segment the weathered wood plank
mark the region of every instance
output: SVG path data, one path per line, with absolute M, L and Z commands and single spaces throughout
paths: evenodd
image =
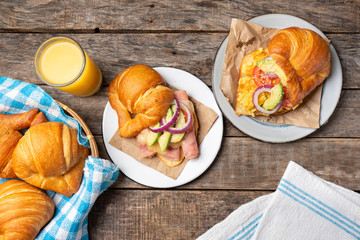
M 211 85 L 211 71 L 213 59 L 220 44 L 227 34 L 219 34 L 74 34 L 66 35 L 79 41 L 83 47 L 99 66 L 102 71 L 104 79 L 104 86 L 108 85 L 115 76 L 128 67 L 137 64 L 146 64 L 153 67 L 160 66 L 169 66 L 179 68 L 187 71 L 199 77 L 209 85 Z M 55 35 L 43 34 L 0 34 L 0 46 L 1 50 L 0 74 L 37 84 L 44 84 L 38 78 L 34 70 L 33 61 L 36 51 L 43 41 Z
M 265 14 L 278 13 L 294 15 L 309 21 L 325 32 L 360 32 L 360 21 L 359 16 L 360 2 L 355 0 L 349 1 L 309 1 L 283 0 L 272 2 L 264 0 L 256 1 L 204 1 L 200 0 L 192 1 L 159 1 L 113 1 L 109 0 L 97 1 L 60 1 L 53 0 L 43 1 L 1 1 L 0 8 L 0 25 L 2 31 L 16 30 L 25 31 L 39 31 L 43 32 L 72 30 L 79 31 L 94 31 L 97 27 L 100 31 L 156 30 L 174 30 L 227 31 L 232 18 L 248 19 Z
M 116 190 L 110 189 L 102 194 L 96 202 L 89 215 L 89 225 L 88 227 L 90 239 L 181 239 L 194 239 L 202 234 L 218 222 L 223 220 L 233 211 L 241 205 L 271 192 L 257 192 L 203 191 L 167 191 L 151 190 L 147 191 L 129 190 Z
M 357 118 L 360 114 L 360 99 L 359 90 L 343 90 L 339 103 L 334 113 L 327 124 L 323 126 L 309 137 L 360 137 L 360 123 Z M 81 117 L 85 119 L 93 134 L 101 134 L 101 125 L 103 113 L 107 101 L 107 95 L 108 87 L 103 87 L 99 93 L 89 98 L 84 98 L 74 97 L 69 94 L 45 85 L 42 86 L 44 90 L 56 99 L 73 108 Z M 231 124 L 229 120 L 228 121 L 224 115 L 225 125 L 224 136 L 233 136 L 240 137 L 247 136 Z
M 360 51 L 358 50 L 360 46 L 360 35 L 355 34 L 351 34 L 353 43 L 347 41 L 339 35 L 333 35 L 329 34 L 328 36 L 335 48 L 339 56 L 341 62 L 343 73 L 343 88 L 357 88 L 360 84 L 360 76 L 356 73 L 360 72 Z M 360 11 L 358 15 L 360 16 Z
M 247 189 L 270 190 L 276 189 L 289 161 L 294 161 L 321 177 L 325 179 L 353 190 L 360 190 L 360 163 L 359 159 L 360 153 L 360 139 L 336 139 L 332 138 L 328 139 L 307 138 L 292 143 L 280 144 L 274 144 L 266 143 L 249 138 L 240 138 L 224 137 L 221 148 L 215 160 L 208 170 L 202 176 L 190 183 L 181 187 L 187 189 L 223 189 L 242 190 Z M 144 188 L 121 174 L 112 188 Z M 100 156 L 104 158 L 109 158 L 104 147 L 102 138 L 97 136 L 96 140 L 98 144 L 100 152 Z
M 360 68 L 360 4 L 359 0 L 342 1 L 334 0 L 317 2 L 311 1 L 280 0 L 276 2 L 264 1 L 205 1 L 199 0 L 182 2 L 165 0 L 145 1 L 70 1 L 41 0 L 37 1 L 7 1 L 0 1 L 0 74 L 38 84 L 42 84 L 37 77 L 33 68 L 33 60 L 37 47 L 50 36 L 66 35 L 77 39 L 101 68 L 104 76 L 103 88 L 98 94 L 90 98 L 77 98 L 44 85 L 44 89 L 55 98 L 70 106 L 85 119 L 96 138 L 102 158 L 108 158 L 101 135 L 101 122 L 104 107 L 107 101 L 107 86 L 116 75 L 127 67 L 139 63 L 155 66 L 170 66 L 180 68 L 193 73 L 210 86 L 213 60 L 219 45 L 227 34 L 232 17 L 246 19 L 268 13 L 282 13 L 295 15 L 311 22 L 328 34 L 340 56 L 344 72 L 344 83 L 341 101 L 329 123 L 310 137 L 289 144 L 271 144 L 258 141 L 244 135 L 227 121 L 222 147 L 215 161 L 205 173 L 193 182 L 172 190 L 150 189 L 133 182 L 121 173 L 114 185 L 98 199 L 89 216 L 89 231 L 92 239 L 192 239 L 200 235 L 242 204 L 270 192 L 276 188 L 289 160 L 296 161 L 319 176 L 350 189 L 360 190 L 360 131 L 358 118 L 359 114 Z
M 195 75 L 205 82 L 209 87 L 211 84 L 211 74 L 213 66 L 213 60 L 216 54 L 218 48 L 227 34 L 223 33 L 163 33 L 159 34 L 66 34 L 66 36 L 72 37 L 78 41 L 101 68 L 104 78 L 104 86 L 108 85 L 115 76 L 126 68 L 133 65 L 141 63 L 153 66 L 167 66 L 179 68 L 187 71 Z M 25 81 L 38 84 L 43 84 L 36 75 L 33 64 L 33 60 L 37 49 L 43 41 L 53 36 L 58 36 L 58 34 L 18 34 L 0 33 L 0 40 L 1 56 L 0 65 L 0 74 Z M 344 80 L 343 87 L 358 89 L 360 88 L 360 76 L 356 73 L 360 72 L 360 50 L 360 34 L 328 34 L 339 54 L 342 63 Z

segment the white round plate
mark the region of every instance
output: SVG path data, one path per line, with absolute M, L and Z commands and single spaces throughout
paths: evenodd
M 218 118 L 204 139 L 200 146 L 200 156 L 195 159 L 191 159 L 186 165 L 179 177 L 175 180 L 166 176 L 155 170 L 145 165 L 133 158 L 110 145 L 109 142 L 113 135 L 118 130 L 118 119 L 116 113 L 111 107 L 108 101 L 106 105 L 103 116 L 102 129 L 104 142 L 107 152 L 112 160 L 127 177 L 143 185 L 159 188 L 167 188 L 179 186 L 187 183 L 193 180 L 202 174 L 211 164 L 214 160 L 220 148 L 223 134 L 223 121 L 222 114 L 211 91 L 205 83 L 193 75 L 185 71 L 179 69 L 167 67 L 156 67 L 155 69 L 165 80 L 169 84 L 176 88 L 186 90 L 188 95 L 194 98 L 213 110 L 218 114 Z
M 312 133 L 318 129 L 310 128 L 298 127 L 290 125 L 281 125 L 263 122 L 258 121 L 251 117 L 245 116 L 237 116 L 234 110 L 226 100 L 220 89 L 220 85 L 222 74 L 223 65 L 225 57 L 225 52 L 228 41 L 228 37 L 227 36 L 220 46 L 216 55 L 213 68 L 212 79 L 212 84 L 215 97 L 223 113 L 238 129 L 252 137 L 263 141 L 275 143 L 284 143 L 300 139 Z M 326 123 L 335 109 L 340 97 L 342 85 L 342 70 L 339 58 L 334 47 L 330 43 L 331 65 L 331 72 L 325 81 L 324 84 L 321 102 L 320 121 L 320 126 Z M 251 22 L 266 27 L 277 28 L 281 29 L 293 26 L 310 29 L 318 33 L 324 38 L 327 38 L 318 28 L 304 20 L 293 16 L 280 14 L 271 14 L 267 15 L 263 15 L 249 20 Z

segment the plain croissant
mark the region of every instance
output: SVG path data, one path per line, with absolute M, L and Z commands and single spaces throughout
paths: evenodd
M 81 182 L 84 164 L 88 154 L 88 149 L 77 142 L 77 131 L 60 122 L 47 122 L 36 125 L 30 128 L 20 140 L 13 153 L 13 165 L 15 173 L 18 177 L 33 185 L 43 189 L 55 191 L 69 197 L 78 190 Z
M 39 113 L 39 109 L 35 108 L 33 109 L 32 109 L 27 112 L 15 114 L 0 114 L 0 126 L 5 126 L 10 129 L 17 130 L 25 129 L 26 128 L 30 127 L 31 123 L 32 123 Z
M 20 180 L 10 180 L 0 184 L 0 239 L 5 240 L 28 240 L 35 239 L 40 230 L 52 217 L 54 213 L 54 203 L 43 191 Z
M 328 44 L 321 36 L 311 30 L 292 27 L 278 31 L 270 40 L 266 49 L 261 48 L 246 55 L 242 60 L 240 67 L 235 110 L 237 115 L 264 115 L 255 108 L 253 102 L 253 93 L 260 86 L 254 82 L 258 79 L 254 75 L 257 63 L 262 60 L 270 58 L 276 63 L 272 67 L 279 67 L 281 74 L 278 76 L 281 80 L 284 92 L 284 103 L 280 109 L 275 114 L 281 114 L 296 108 L 308 94 L 324 81 L 330 72 L 330 53 Z
M 108 95 L 111 106 L 117 113 L 119 126 L 119 135 L 123 137 L 132 137 L 138 135 L 142 130 L 158 123 L 165 114 L 174 98 L 174 94 L 172 90 L 164 86 L 165 83 L 160 74 L 150 67 L 143 65 L 136 65 L 128 68 L 114 78 L 109 87 L 109 91 Z M 136 116 L 132 118 L 131 114 Z
M 29 111 L 24 113 L 9 115 L 4 114 L 0 114 L 0 178 L 15 178 L 16 175 L 13 169 L 12 162 L 12 154 L 16 146 L 22 135 L 18 130 L 36 125 L 48 121 L 45 115 L 37 109 L 32 109 Z
M 3 178 L 14 178 L 16 177 L 12 164 L 12 155 L 15 148 L 19 140 L 21 139 L 22 135 L 21 133 L 15 130 L 7 128 L 8 127 L 0 127 L 0 177 Z

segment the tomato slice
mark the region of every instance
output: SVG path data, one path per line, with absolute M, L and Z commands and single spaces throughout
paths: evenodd
M 185 118 L 186 123 L 188 120 L 188 115 L 186 111 L 180 108 L 180 110 L 183 114 Z
M 278 78 L 272 79 L 268 76 L 257 66 L 256 65 L 253 71 L 253 75 L 252 76 L 254 81 L 257 86 L 270 85 L 274 86 L 280 83 L 280 78 Z
M 288 108 L 292 108 L 292 105 L 290 101 L 290 96 L 288 92 L 286 87 L 284 85 L 283 87 L 283 107 Z
M 186 111 L 180 108 L 180 109 L 183 114 L 185 118 L 186 123 L 188 120 L 188 115 Z M 188 130 L 187 129 L 186 133 L 190 132 L 191 128 L 192 130 L 193 125 L 193 123 Z

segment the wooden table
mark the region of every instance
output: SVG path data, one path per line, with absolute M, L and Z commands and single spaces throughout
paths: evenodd
M 263 195 L 274 191 L 289 161 L 293 160 L 323 178 L 356 191 L 360 190 L 360 22 L 360 0 L 341 1 L 333 0 L 317 2 L 311 0 L 245 1 L 172 1 L 168 0 L 120 1 L 39 0 L 35 1 L 0 1 L 0 75 L 38 84 L 54 98 L 68 105 L 83 117 L 95 136 L 102 158 L 108 158 L 102 139 L 101 124 L 103 112 L 107 99 L 108 85 L 115 76 L 127 67 L 140 63 L 152 66 L 169 66 L 183 69 L 195 75 L 211 87 L 211 73 L 215 54 L 221 42 L 228 34 L 231 18 L 247 19 L 268 13 L 282 13 L 300 17 L 315 25 L 327 35 L 338 52 L 342 64 L 344 81 L 340 102 L 328 123 L 313 134 L 295 142 L 283 144 L 269 144 L 248 137 L 226 120 L 222 147 L 214 162 L 204 174 L 189 184 L 172 189 L 152 189 L 138 184 L 121 174 L 113 186 L 99 197 L 90 213 L 88 226 L 91 239 L 193 239 L 200 235 L 241 205 Z M 104 82 L 99 94 L 89 98 L 78 98 L 45 85 L 36 76 L 33 65 L 34 54 L 39 45 L 48 38 L 61 35 L 77 39 L 102 70 Z

